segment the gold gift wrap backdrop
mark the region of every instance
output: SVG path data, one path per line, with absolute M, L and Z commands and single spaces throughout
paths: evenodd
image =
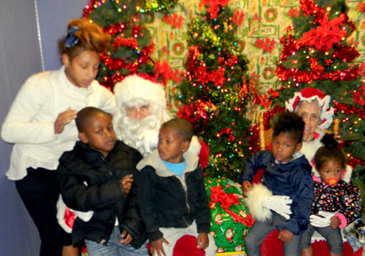
M 232 10 L 238 10 L 245 14 L 244 21 L 240 26 L 237 32 L 238 43 L 242 45 L 243 52 L 249 60 L 249 74 L 255 74 L 259 76 L 260 86 L 259 88 L 262 93 L 266 93 L 270 88 L 276 88 L 277 82 L 277 78 L 275 74 L 276 64 L 279 57 L 282 46 L 280 43 L 280 39 L 285 32 L 287 27 L 292 24 L 289 15 L 291 9 L 299 10 L 299 0 L 232 0 L 229 5 Z M 179 2 L 174 8 L 169 11 L 170 16 L 174 14 L 183 17 L 183 23 L 180 28 L 176 28 L 162 21 L 165 14 L 156 13 L 153 22 L 147 25 L 151 32 L 156 45 L 153 59 L 158 60 L 167 60 L 170 66 L 174 69 L 178 69 L 183 70 L 187 52 L 187 32 L 190 21 L 194 18 L 196 14 L 203 11 L 199 5 L 199 0 L 185 0 Z M 349 8 L 348 15 L 357 28 L 351 35 L 350 40 L 354 40 L 357 44 L 357 49 L 361 56 L 355 60 L 357 63 L 364 62 L 365 58 L 365 14 L 355 9 L 361 0 L 346 1 Z M 257 40 L 266 40 L 275 41 L 274 47 L 271 52 L 266 52 L 254 45 Z M 173 102 L 174 85 L 170 83 L 168 87 L 169 103 Z

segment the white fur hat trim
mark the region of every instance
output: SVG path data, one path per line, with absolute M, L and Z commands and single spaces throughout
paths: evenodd
M 158 83 L 148 80 L 136 74 L 125 77 L 121 82 L 116 83 L 114 87 L 114 91 L 118 108 L 120 108 L 122 104 L 125 104 L 131 101 L 138 99 L 146 101 L 151 104 L 156 104 L 160 105 L 166 109 L 166 102 L 167 102 L 163 86 Z
M 294 112 L 299 102 L 304 101 L 309 102 L 313 102 L 311 101 L 316 100 L 319 102 L 320 110 L 320 118 L 322 121 L 318 126 L 319 129 L 327 129 L 331 124 L 333 120 L 334 111 L 332 107 L 330 108 L 329 109 L 329 104 L 331 99 L 330 96 L 326 95 L 321 91 L 317 89 L 309 87 L 307 87 L 298 92 L 295 92 L 293 97 L 286 102 L 285 105 L 286 109 L 292 112 Z

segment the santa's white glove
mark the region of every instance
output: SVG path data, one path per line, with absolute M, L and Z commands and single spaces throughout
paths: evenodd
M 136 144 L 137 148 L 143 147 L 146 153 L 150 153 L 155 149 L 157 148 L 158 140 L 159 130 L 147 130 L 143 132 L 138 136 L 139 141 Z
M 310 215 L 310 224 L 315 227 L 326 227 L 330 226 L 331 220 L 331 218 L 337 213 L 335 212 L 330 212 L 320 211 L 319 210 L 318 215 Z
M 291 207 L 292 199 L 289 198 L 291 197 L 285 196 L 269 196 L 265 198 L 263 206 L 267 208 L 272 210 L 276 212 L 282 216 L 287 219 L 289 219 L 292 212 L 290 208 Z

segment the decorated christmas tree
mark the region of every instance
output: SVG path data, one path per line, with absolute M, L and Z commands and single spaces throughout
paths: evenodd
M 300 9 L 292 17 L 293 25 L 288 27 L 287 31 L 281 40 L 283 47 L 277 68 L 276 73 L 280 82 L 278 89 L 269 91 L 272 99 L 272 110 L 265 113 L 264 118 L 267 127 L 271 118 L 276 112 L 283 111 L 284 107 L 284 102 L 293 97 L 294 93 L 306 87 L 314 87 L 331 96 L 336 118 L 341 119 L 339 141 L 349 160 L 349 164 L 354 168 L 352 179 L 355 184 L 362 190 L 363 198 L 362 202 L 365 202 L 365 124 L 363 120 L 365 116 L 364 106 L 365 102 L 365 92 L 364 79 L 360 75 L 364 65 L 354 63 L 359 54 L 353 41 L 348 40 L 351 34 L 355 29 L 347 14 L 348 9 L 344 0 L 335 1 L 319 0 L 300 0 Z
M 144 26 L 152 20 L 156 11 L 165 11 L 174 6 L 177 0 L 160 0 L 156 1 L 140 0 L 133 1 L 125 0 L 104 0 L 98 1 L 92 0 L 84 7 L 84 17 L 97 24 L 102 27 L 105 32 L 109 33 L 112 37 L 112 46 L 108 55 L 103 55 L 101 59 L 101 68 L 97 78 L 100 83 L 112 90 L 115 83 L 122 80 L 126 75 L 137 73 L 143 73 L 155 75 L 157 66 L 150 56 L 154 49 L 154 44 L 152 40 L 150 31 Z
M 208 146 L 210 151 L 209 163 L 205 171 L 209 177 L 227 177 L 236 181 L 246 159 L 252 155 L 249 146 L 248 140 L 250 121 L 245 118 L 248 104 L 254 100 L 255 87 L 246 77 L 248 59 L 240 53 L 241 49 L 235 36 L 237 25 L 243 22 L 242 15 L 233 12 L 227 5 L 229 1 L 200 1 L 200 6 L 204 6 L 206 11 L 202 12 L 191 21 L 188 32 L 188 44 L 189 50 L 185 65 L 186 71 L 186 78 L 178 85 L 177 101 L 181 103 L 177 115 L 190 121 L 194 126 L 196 132 Z
M 216 1 L 204 0 L 200 2 L 200 7 L 205 7 L 204 11 L 196 16 L 189 25 L 187 42 L 189 49 L 185 65 L 186 76 L 177 87 L 177 102 L 180 103 L 177 115 L 190 121 L 193 125 L 197 134 L 209 147 L 209 162 L 204 171 L 207 176 L 205 180 L 207 193 L 210 198 L 212 222 L 211 233 L 215 239 L 218 253 L 233 252 L 240 254 L 245 252 L 244 238 L 254 222 L 244 203 L 241 187 L 236 182 L 247 158 L 251 156 L 248 140 L 250 122 L 246 117 L 249 102 L 253 102 L 258 95 L 253 82 L 246 78 L 248 59 L 240 53 L 242 50 L 235 35 L 237 26 L 243 22 L 243 14 L 238 11 L 233 12 L 227 5 L 229 1 Z

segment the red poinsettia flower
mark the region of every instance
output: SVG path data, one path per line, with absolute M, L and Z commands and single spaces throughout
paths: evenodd
M 356 103 L 362 106 L 364 106 L 365 104 L 365 86 L 360 86 L 356 92 L 354 91 L 352 91 L 353 96 L 354 95 L 353 99 L 353 103 Z
M 173 77 L 171 77 L 171 81 L 172 80 L 178 84 L 179 83 L 183 80 L 185 75 L 184 71 L 180 71 L 177 69 L 175 69 L 173 73 Z
M 271 98 L 276 98 L 280 96 L 280 93 L 276 91 L 272 88 L 271 87 L 268 91 L 268 95 L 269 93 Z
M 291 17 L 295 17 L 299 16 L 299 11 L 296 9 L 290 9 L 288 14 L 290 18 Z
M 208 6 L 210 4 L 211 0 L 200 0 L 199 5 L 199 7 L 204 6 Z
M 184 18 L 180 15 L 180 16 L 176 14 L 172 14 L 174 15 L 165 15 L 163 18 L 163 20 L 164 22 L 169 24 L 176 28 L 180 28 L 183 23 Z
M 161 77 L 162 81 L 163 84 L 166 85 L 168 80 L 172 79 L 175 76 L 171 68 L 167 62 L 168 61 L 163 61 L 162 63 L 159 61 L 158 60 L 155 64 L 155 72 L 156 70 L 155 76 L 156 78 Z
M 233 65 L 238 63 L 237 56 L 232 56 L 229 60 L 228 58 L 227 65 L 227 66 L 231 67 Z
M 218 70 L 213 71 L 212 74 L 212 81 L 214 81 L 215 86 L 218 87 L 223 86 L 223 85 L 225 81 L 226 80 L 224 75 L 225 69 L 221 67 L 219 67 Z
M 220 9 L 220 7 L 216 4 L 212 4 L 207 10 L 208 13 L 209 11 L 210 15 L 210 19 L 214 19 L 217 18 L 218 13 Z
M 342 26 L 346 18 L 344 14 L 334 19 L 330 20 L 326 14 L 317 28 L 313 28 L 311 31 L 304 33 L 302 38 L 298 41 L 297 46 L 300 47 L 304 45 L 310 46 L 314 46 L 318 50 L 323 51 L 327 51 L 332 48 L 333 44 L 340 42 L 347 34 L 346 30 L 342 29 Z
M 233 19 L 232 19 L 235 24 L 240 25 L 241 25 L 244 20 L 245 13 L 244 15 L 244 13 L 239 11 L 240 10 L 235 10 L 234 13 Z
M 357 6 L 357 10 L 363 13 L 365 13 L 365 2 L 361 2 L 363 3 L 359 3 Z
M 178 117 L 186 120 L 193 124 L 197 121 L 198 118 L 196 117 L 195 112 L 195 107 L 193 103 L 189 104 L 191 105 L 183 105 L 181 108 L 179 105 L 176 115 Z
M 264 94 L 261 98 L 261 100 L 260 105 L 264 107 L 265 109 L 269 109 L 270 106 L 272 102 L 272 99 L 271 101 L 268 94 Z
M 231 0 L 215 0 L 211 1 L 213 5 L 214 2 L 215 3 L 222 6 L 223 7 L 227 6 L 230 1 Z
M 196 76 L 197 82 L 204 84 L 210 81 L 212 81 L 212 74 L 208 73 L 205 66 L 198 66 Z
M 252 17 L 251 22 L 253 22 L 255 20 L 262 21 L 262 18 L 258 16 L 258 13 L 255 13 Z
M 222 65 L 225 63 L 225 58 L 221 57 L 218 57 L 218 62 L 221 66 Z
M 276 43 L 274 39 L 270 41 L 270 39 L 269 38 L 265 38 L 265 40 L 257 39 L 255 43 L 255 46 L 265 51 L 265 52 L 269 52 L 271 53 L 274 48 L 275 50 L 275 45 Z

